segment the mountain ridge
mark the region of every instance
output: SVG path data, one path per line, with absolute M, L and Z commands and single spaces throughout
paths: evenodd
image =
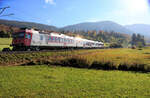
M 81 30 L 85 31 L 92 30 L 100 31 L 101 30 L 110 32 L 114 31 L 112 32 L 118 32 L 122 33 L 131 34 L 134 32 L 129 30 L 123 26 L 112 21 L 101 21 L 99 22 L 85 22 L 77 24 L 66 26 L 60 29 L 63 29 L 61 30 L 74 31 L 83 31 Z
M 140 24 L 126 25 L 124 26 L 112 21 L 107 21 L 91 22 L 84 22 L 76 24 L 70 25 L 60 28 L 59 28 L 55 26 L 38 23 L 30 22 L 19 21 L 11 20 L 6 20 L 0 19 L 0 24 L 6 25 L 8 26 L 12 26 L 20 28 L 23 27 L 30 27 L 28 28 L 34 27 L 38 29 L 44 30 L 61 31 L 63 30 L 68 31 L 72 31 L 70 32 L 77 31 L 89 31 L 87 30 L 92 31 L 92 30 L 101 31 L 99 30 L 110 32 L 117 32 L 125 34 L 129 34 L 130 35 L 134 33 L 138 33 L 145 36 L 150 36 L 150 25 L 148 24 Z
M 32 28 L 33 27 L 39 29 L 47 30 L 51 30 L 58 31 L 58 28 L 54 26 L 47 25 L 39 23 L 32 22 L 18 21 L 10 20 L 6 20 L 0 19 L 0 24 L 7 25 L 7 26 L 11 26 L 21 28 L 27 27 L 28 28 Z

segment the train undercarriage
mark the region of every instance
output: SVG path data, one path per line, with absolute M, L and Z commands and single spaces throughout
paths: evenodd
M 9 48 L 5 48 L 1 51 L 5 51 L 3 52 L 8 51 L 38 51 L 51 50 L 60 50 L 64 49 L 68 50 L 81 49 L 103 49 L 104 47 L 99 48 L 101 47 L 95 48 L 87 47 L 89 48 L 85 47 L 56 47 L 52 46 L 54 47 L 40 46 L 42 47 L 34 46 L 13 46 L 13 48 L 11 49 Z

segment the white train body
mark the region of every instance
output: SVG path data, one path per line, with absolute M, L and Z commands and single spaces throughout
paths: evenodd
M 37 31 L 32 29 L 30 30 L 26 29 L 26 30 L 19 32 L 16 34 L 16 37 L 14 37 L 12 44 L 15 49 L 23 47 L 25 49 L 34 48 L 38 48 L 36 47 L 41 48 L 100 48 L 104 47 L 104 44 L 101 42 L 89 40 L 75 37 L 71 37 L 63 34 L 59 34 L 54 32 L 47 34 L 46 33 Z

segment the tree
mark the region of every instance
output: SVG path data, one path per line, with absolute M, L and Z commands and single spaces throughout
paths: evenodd
M 137 34 L 133 34 L 132 37 L 131 43 L 133 47 L 134 46 L 140 47 L 140 48 L 145 46 L 146 44 L 145 43 L 144 36 L 142 36 L 139 34 L 135 35 Z
M 123 46 L 121 44 L 117 43 L 111 43 L 109 47 L 112 48 L 123 48 Z
M 131 44 L 132 46 L 136 45 L 136 40 L 137 38 L 135 32 L 132 36 Z

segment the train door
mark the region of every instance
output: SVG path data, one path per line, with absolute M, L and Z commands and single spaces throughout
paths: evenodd
M 44 36 L 45 40 L 45 44 L 48 45 L 49 37 L 47 34 L 45 35 Z
M 32 38 L 32 34 L 30 33 L 25 33 L 25 44 L 26 46 L 30 46 Z
M 45 38 L 43 34 L 40 34 L 40 46 L 42 46 L 46 44 L 45 42 Z

